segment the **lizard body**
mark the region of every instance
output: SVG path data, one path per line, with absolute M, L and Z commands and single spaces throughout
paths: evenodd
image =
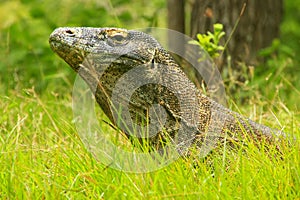
M 52 50 L 68 63 L 85 81 L 94 93 L 97 102 L 111 121 L 122 129 L 127 135 L 131 135 L 122 124 L 118 124 L 114 112 L 122 107 L 127 106 L 132 119 L 124 119 L 126 125 L 133 121 L 140 126 L 148 120 L 157 127 L 152 135 L 148 136 L 151 145 L 158 149 L 161 145 L 160 141 L 167 137 L 174 138 L 178 137 L 176 144 L 185 144 L 202 142 L 208 132 L 212 133 L 219 132 L 218 139 L 225 138 L 228 133 L 231 138 L 240 139 L 244 133 L 253 138 L 271 141 L 282 134 L 282 132 L 254 122 L 228 109 L 201 93 L 187 77 L 180 66 L 176 63 L 170 54 L 151 36 L 143 32 L 114 28 L 57 28 L 51 35 L 49 40 Z M 149 117 L 154 105 L 158 105 L 164 109 L 160 114 L 165 121 Z M 112 97 L 118 98 L 117 104 L 112 104 Z M 134 91 L 129 97 L 126 93 L 129 89 Z M 138 137 L 148 137 L 140 132 Z M 144 84 L 139 85 L 138 81 L 142 79 Z M 124 84 L 117 84 L 122 79 Z M 113 92 L 117 88 L 117 92 Z M 159 130 L 163 127 L 163 131 Z

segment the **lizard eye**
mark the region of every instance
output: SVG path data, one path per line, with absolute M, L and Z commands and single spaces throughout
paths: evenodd
M 119 32 L 115 31 L 111 31 L 107 33 L 108 39 L 108 41 L 107 39 L 109 45 L 112 46 L 123 45 L 127 44 L 128 41 L 126 40 L 127 38 L 127 34 L 128 36 L 127 32 Z
M 118 46 L 127 44 L 126 37 L 124 37 L 124 36 L 120 34 L 115 34 L 117 35 L 113 35 L 107 38 L 109 39 L 107 40 L 109 45 L 112 46 Z
M 117 42 L 121 42 L 124 38 L 125 39 L 123 35 L 115 35 L 111 37 L 111 39 Z

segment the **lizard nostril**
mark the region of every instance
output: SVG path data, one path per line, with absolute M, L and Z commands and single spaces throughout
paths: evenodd
M 70 36 L 75 36 L 75 34 L 74 30 L 69 29 L 65 31 L 66 34 Z

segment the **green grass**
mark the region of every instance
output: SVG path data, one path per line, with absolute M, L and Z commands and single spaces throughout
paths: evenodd
M 72 109 L 72 89 L 75 73 L 51 51 L 47 40 L 52 30 L 59 26 L 120 26 L 128 28 L 135 28 L 167 24 L 162 19 L 165 15 L 165 1 L 157 0 L 128 4 L 126 0 L 108 1 L 82 1 L 78 4 L 68 0 L 54 2 L 50 0 L 38 1 L 11 1 L 0 1 L 0 109 L 2 113 L 0 117 L 0 199 L 81 199 L 85 198 L 122 199 L 272 199 L 300 199 L 300 112 L 298 103 L 299 99 L 299 60 L 296 56 L 300 49 L 297 42 L 299 37 L 299 0 L 285 2 L 288 9 L 282 28 L 282 40 L 280 45 L 265 51 L 266 62 L 255 69 L 254 76 L 238 89 L 236 95 L 230 96 L 237 105 L 230 101 L 230 107 L 255 120 L 275 128 L 281 128 L 297 137 L 298 141 L 292 145 L 282 147 L 282 155 L 274 157 L 275 151 L 273 147 L 266 151 L 250 143 L 249 146 L 231 150 L 225 146 L 212 152 L 208 157 L 199 159 L 196 155 L 186 158 L 181 158 L 162 169 L 153 172 L 140 174 L 127 173 L 110 168 L 95 159 L 82 143 L 75 127 Z M 110 135 L 117 135 L 116 131 L 103 124 Z M 226 87 L 235 81 L 234 76 L 228 76 L 233 79 L 225 80 Z M 243 97 L 243 104 L 235 100 Z M 142 14 L 134 11 L 143 10 Z
M 282 148 L 282 157 L 273 157 L 274 149 L 267 153 L 251 144 L 247 147 L 235 150 L 229 150 L 225 147 L 214 152 L 204 159 L 199 159 L 195 157 L 181 158 L 163 169 L 149 173 L 139 174 L 127 173 L 109 168 L 94 159 L 81 142 L 72 123 L 71 93 L 55 94 L 50 90 L 42 95 L 38 95 L 32 88 L 20 91 L 12 91 L 6 96 L 1 96 L 0 106 L 3 111 L 0 120 L 0 198 L 9 199 L 54 199 L 69 198 L 73 199 L 84 198 L 125 199 L 129 198 L 140 199 L 144 198 L 155 199 L 165 198 L 170 199 L 179 199 L 183 198 L 192 199 L 231 199 L 235 198 L 242 199 L 296 199 L 300 197 L 300 153 L 300 147 L 299 142 L 291 146 Z M 286 131 L 300 136 L 299 127 L 299 113 L 291 114 L 283 110 L 277 113 L 276 117 L 282 125 L 286 127 Z M 258 118 L 263 116 L 254 112 L 253 106 L 248 106 L 240 112 L 246 112 Z M 268 125 L 277 127 L 277 121 L 269 121 Z M 267 117 L 274 119 L 271 113 Z

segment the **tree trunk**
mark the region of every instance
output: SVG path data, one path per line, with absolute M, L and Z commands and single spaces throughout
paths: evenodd
M 168 11 L 168 25 L 169 29 L 174 30 L 180 32 L 184 34 L 185 32 L 185 27 L 184 0 L 169 0 L 167 1 Z M 182 51 L 183 53 L 184 51 L 183 46 L 184 48 L 183 40 L 178 40 L 178 37 L 175 37 L 171 34 L 169 34 L 168 37 L 169 48 L 172 49 L 177 49 Z
M 195 0 L 192 7 L 191 26 L 191 35 L 194 39 L 197 33 L 205 33 L 212 30 L 214 23 L 223 23 L 226 34 L 226 42 L 233 30 L 232 39 L 231 37 L 226 49 L 227 53 L 232 57 L 233 68 L 238 68 L 237 62 L 241 61 L 247 64 L 255 64 L 257 60 L 257 51 L 272 44 L 273 39 L 279 36 L 279 28 L 283 12 L 283 0 L 225 0 Z M 234 27 L 239 18 L 240 16 L 240 21 L 234 31 Z M 243 9 L 243 11 L 241 18 L 240 15 Z

